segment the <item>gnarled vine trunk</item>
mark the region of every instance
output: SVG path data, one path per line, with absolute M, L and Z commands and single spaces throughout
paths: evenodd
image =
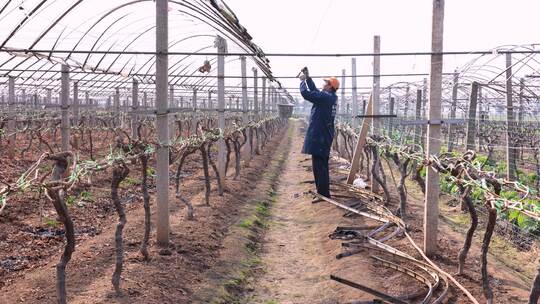
M 123 256 L 124 252 L 123 243 L 123 229 L 127 221 L 123 207 L 118 194 L 118 188 L 120 184 L 129 174 L 129 168 L 122 162 L 115 164 L 113 169 L 113 173 L 111 185 L 111 198 L 112 200 L 119 218 L 115 233 L 115 267 L 111 281 L 117 295 L 121 295 L 120 282 L 121 275 L 123 268 Z

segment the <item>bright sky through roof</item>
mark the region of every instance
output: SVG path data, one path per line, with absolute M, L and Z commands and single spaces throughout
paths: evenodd
M 371 52 L 373 48 L 373 35 L 381 35 L 381 52 L 416 51 L 430 51 L 431 37 L 431 19 L 432 1 L 420 0 L 286 0 L 261 1 L 227 0 L 227 4 L 234 10 L 240 21 L 254 37 L 254 41 L 266 52 L 317 53 L 326 52 L 330 53 Z M 487 50 L 503 45 L 512 44 L 516 45 L 538 43 L 540 2 L 536 0 L 446 0 L 445 8 L 444 49 L 458 51 Z M 350 73 L 350 58 L 291 58 L 271 57 L 271 64 L 275 75 L 296 75 L 301 67 L 306 65 L 310 67 L 313 74 L 341 75 L 341 69 L 345 68 Z M 381 61 L 381 73 L 428 73 L 429 56 L 411 57 L 384 57 Z M 444 72 L 451 72 L 477 56 L 445 56 L 445 65 Z M 357 58 L 357 74 L 371 74 L 371 58 Z M 418 81 L 423 77 L 409 78 L 382 78 L 383 85 L 403 80 Z M 283 80 L 284 87 L 297 87 L 297 80 Z M 360 78 L 358 86 L 370 86 L 371 78 Z

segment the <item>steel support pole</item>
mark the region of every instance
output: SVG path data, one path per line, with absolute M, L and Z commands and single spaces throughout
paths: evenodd
M 168 78 L 168 0 L 156 0 L 156 98 L 156 120 L 157 138 L 159 145 L 156 152 L 157 156 L 156 172 L 157 212 L 156 234 L 157 238 L 157 243 L 161 246 L 168 246 L 169 242 L 169 137 L 169 123 L 168 111 L 169 111 L 167 94 Z
M 215 42 L 215 47 L 217 47 L 218 53 L 218 126 L 221 130 L 225 130 L 225 61 L 225 56 L 224 56 L 227 52 L 227 43 L 225 39 L 217 35 Z M 220 138 L 218 141 L 218 169 L 222 185 L 225 186 L 226 152 L 226 148 L 224 138 Z
M 506 116 L 507 132 L 506 136 L 507 144 L 507 179 L 514 181 L 516 177 L 516 167 L 517 151 L 514 144 L 515 124 L 513 101 L 512 68 L 512 57 L 509 52 L 506 56 L 506 97 L 507 107 Z
M 69 67 L 66 65 L 62 65 L 61 68 L 61 130 L 61 143 L 62 151 L 69 151 L 70 149 L 69 139 L 70 135 L 69 109 L 70 90 Z
M 427 132 L 427 157 L 434 155 L 439 155 L 441 143 L 441 107 L 443 57 L 441 53 L 443 49 L 444 17 L 444 0 L 433 0 L 432 31 L 432 52 L 437 54 L 431 55 L 430 85 L 429 94 L 429 122 Z M 439 196 L 439 173 L 430 167 L 427 168 L 426 182 L 425 206 L 424 219 L 424 250 L 426 254 L 431 256 L 435 254 L 437 250 L 438 220 L 439 212 L 438 208 Z
M 357 87 L 356 66 L 356 58 L 351 58 L 351 62 L 352 84 L 352 97 L 351 101 L 352 115 L 352 127 L 355 129 L 359 127 L 359 119 L 355 117 L 358 115 L 358 104 Z M 342 95 L 344 95 L 344 93 L 342 90 Z

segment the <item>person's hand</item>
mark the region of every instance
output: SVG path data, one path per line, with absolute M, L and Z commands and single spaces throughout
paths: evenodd
M 302 70 L 302 72 L 305 76 L 307 79 L 309 76 L 309 72 L 307 67 L 304 67 Z

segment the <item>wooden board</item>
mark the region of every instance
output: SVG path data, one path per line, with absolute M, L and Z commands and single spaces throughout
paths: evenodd
M 359 136 L 356 147 L 354 151 L 353 157 L 350 170 L 348 175 L 347 182 L 348 184 L 352 184 L 359 169 L 360 159 L 366 142 L 366 138 L 373 118 L 369 117 L 364 117 L 362 123 Z M 366 108 L 366 114 L 372 114 L 373 106 L 373 96 L 371 93 Z

